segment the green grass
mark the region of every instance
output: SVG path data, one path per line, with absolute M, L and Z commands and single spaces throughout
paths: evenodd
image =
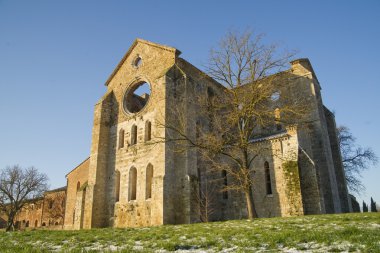
M 324 215 L 286 218 L 275 218 L 257 219 L 253 221 L 241 220 L 222 222 L 193 224 L 189 225 L 171 225 L 146 228 L 122 229 L 99 229 L 76 231 L 59 231 L 37 230 L 10 233 L 0 232 L 0 252 L 139 252 L 163 252 L 179 250 L 192 252 L 297 252 L 301 251 L 314 252 L 380 252 L 380 213 L 366 213 L 361 214 Z

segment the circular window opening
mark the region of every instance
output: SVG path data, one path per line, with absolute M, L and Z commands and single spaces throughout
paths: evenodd
M 142 110 L 146 105 L 150 97 L 150 85 L 146 82 L 141 82 L 136 84 L 129 89 L 128 89 L 124 96 L 123 105 L 125 111 L 131 113 L 136 113 Z
M 274 92 L 271 96 L 271 100 L 273 101 L 275 101 L 279 100 L 280 96 L 281 95 L 279 91 Z
M 137 68 L 141 66 L 140 65 L 142 64 L 142 58 L 139 56 L 138 56 L 133 60 L 132 65 Z

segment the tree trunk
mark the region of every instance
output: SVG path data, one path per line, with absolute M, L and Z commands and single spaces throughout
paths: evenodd
M 14 229 L 14 217 L 9 217 L 8 220 L 6 230 L 6 232 L 13 231 Z
M 247 191 L 244 192 L 246 198 L 248 214 L 248 217 L 250 220 L 254 220 L 252 219 L 257 218 L 257 214 L 255 208 L 253 198 L 252 188 L 253 187 L 249 186 Z

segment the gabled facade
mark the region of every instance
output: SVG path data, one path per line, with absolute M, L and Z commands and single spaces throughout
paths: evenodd
M 180 154 L 176 152 L 174 144 L 156 140 L 168 134 L 165 122 L 176 120 L 170 109 L 186 102 L 184 98 L 198 94 L 206 94 L 208 89 L 212 89 L 217 93 L 223 91 L 224 87 L 181 58 L 177 49 L 137 39 L 106 82 L 107 91 L 95 106 L 94 120 L 90 158 L 86 162 L 88 166 L 88 177 L 86 185 L 77 191 L 74 204 L 66 203 L 66 210 L 71 210 L 75 205 L 75 217 L 65 219 L 66 228 L 119 227 L 128 227 L 197 222 L 201 220 L 201 208 L 195 199 L 197 193 L 204 185 L 206 174 L 199 169 L 202 163 L 201 158 L 192 149 Z M 310 97 L 310 102 L 312 123 L 306 128 L 299 129 L 295 126 L 273 132 L 263 139 L 255 140 L 260 145 L 267 145 L 277 152 L 292 152 L 299 154 L 286 163 L 277 156 L 260 157 L 254 165 L 257 169 L 255 179 L 254 196 L 256 208 L 260 217 L 349 212 L 349 206 L 343 169 L 341 165 L 340 153 L 336 138 L 334 117 L 322 103 L 319 83 L 309 61 L 305 58 L 291 62 L 292 68 L 285 72 L 288 77 L 283 79 L 289 83 L 289 91 L 296 91 L 294 95 Z M 212 220 L 221 220 L 247 217 L 244 200 L 240 193 L 232 192 L 227 194 L 216 191 L 215 211 L 212 215 Z M 196 108 L 191 105 L 186 105 L 187 134 L 193 134 L 197 120 Z M 137 90 L 145 86 L 145 93 L 135 94 Z M 229 175 L 218 175 L 223 178 Z
M 197 104 L 187 102 L 189 97 L 206 96 L 212 93 L 222 97 L 226 88 L 180 57 L 177 49 L 137 39 L 122 59 L 106 82 L 106 92 L 95 106 L 90 157 L 66 175 L 67 181 L 64 224 L 64 229 L 88 229 L 98 227 L 130 227 L 192 223 L 204 220 L 205 210 L 199 197 L 200 193 L 209 190 L 210 182 L 220 182 L 212 189 L 210 197 L 213 211 L 207 214 L 207 220 L 222 220 L 246 218 L 247 214 L 244 196 L 240 193 L 219 191 L 231 180 L 226 173 L 208 173 L 207 165 L 193 148 L 178 152 L 178 147 L 172 142 L 164 141 L 171 133 L 167 123 L 180 123 L 173 107 L 182 111 L 185 135 L 196 136 L 197 125 L 208 123 L 199 117 Z M 309 109 L 308 124 L 300 128 L 296 124 L 271 128 L 260 138 L 252 139 L 253 145 L 261 145 L 272 152 L 256 158 L 252 165 L 255 173 L 253 191 L 255 205 L 258 217 L 265 217 L 350 212 L 350 205 L 336 132 L 334 115 L 322 104 L 321 86 L 308 59 L 299 59 L 292 62 L 289 70 L 279 73 L 277 80 L 286 86 L 280 93 L 307 98 Z M 249 93 L 249 84 L 241 88 Z

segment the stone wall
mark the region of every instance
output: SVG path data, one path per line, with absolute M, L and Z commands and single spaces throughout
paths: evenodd
M 225 88 L 188 62 L 178 57 L 180 52 L 173 48 L 141 40 L 136 40 L 106 82 L 107 91 L 95 106 L 90 157 L 86 162 L 86 169 L 76 169 L 68 175 L 68 199 L 66 205 L 65 227 L 74 229 L 98 227 L 130 227 L 199 222 L 204 219 L 204 211 L 197 195 L 208 187 L 210 182 L 218 182 L 213 191 L 214 211 L 208 218 L 212 220 L 222 220 L 248 217 L 244 197 L 241 192 L 232 191 L 225 193 L 221 192 L 222 184 L 231 180 L 228 175 L 210 172 L 209 168 L 210 164 L 201 157 L 198 151 L 169 140 L 179 136 L 169 126 L 176 126 L 189 138 L 196 138 L 198 129 L 211 129 L 208 117 L 199 113 L 201 109 L 197 99 L 206 99 L 210 90 L 218 96 L 225 96 Z M 309 105 L 309 111 L 306 117 L 307 125 L 301 120 L 295 120 L 294 125 L 275 130 L 269 127 L 265 133 L 267 137 L 257 142 L 257 146 L 262 145 L 271 152 L 261 154 L 253 163 L 254 179 L 253 195 L 255 204 L 259 217 L 283 216 L 340 212 L 344 184 L 340 185 L 341 178 L 337 157 L 336 143 L 332 142 L 331 119 L 325 113 L 320 92 L 320 86 L 308 59 L 301 59 L 292 62 L 292 69 L 273 76 L 277 83 L 279 94 L 294 98 L 306 98 Z M 145 81 L 150 89 L 150 95 L 130 95 Z M 79 189 L 74 188 L 75 179 L 84 177 L 88 177 L 86 186 Z M 141 110 L 131 112 L 128 108 L 128 97 L 134 98 L 132 107 Z M 152 138 L 147 138 L 149 132 Z
M 26 204 L 25 206 L 19 213 L 15 218 L 15 227 L 16 229 L 37 228 L 42 226 L 42 217 L 43 203 L 43 199 L 39 199 L 34 202 L 35 203 Z M 45 225 L 46 227 L 46 222 Z
M 163 224 L 163 186 L 165 178 L 165 144 L 161 140 L 164 135 L 161 125 L 165 123 L 165 73 L 173 66 L 175 58 L 178 53 L 175 49 L 140 40 L 137 40 L 122 60 L 106 83 L 108 89 L 107 93 L 96 106 L 95 112 L 90 164 L 90 176 L 85 205 L 85 227 L 102 227 L 106 226 L 125 227 Z M 141 111 L 133 114 L 125 111 L 123 100 L 126 92 L 133 91 L 140 82 L 149 82 L 151 95 L 147 104 Z M 146 198 L 146 173 L 148 166 L 153 166 L 152 191 L 151 197 Z M 144 136 L 148 120 L 151 124 L 152 140 L 146 141 Z M 137 140 L 131 140 L 136 130 Z M 130 197 L 132 188 L 135 188 L 133 198 Z M 132 179 L 136 177 L 136 184 Z M 140 64 L 136 65 L 138 59 Z M 121 139 L 124 143 L 120 144 Z
M 338 140 L 334 114 L 324 107 L 325 115 L 330 143 L 332 154 L 334 164 L 334 168 L 337 181 L 337 184 L 342 212 L 352 212 L 351 205 L 349 204 L 350 200 L 348 194 L 346 181 L 345 174 L 343 166 L 340 148 Z
M 309 61 L 308 59 L 298 59 L 300 60 L 293 61 L 291 71 L 295 78 L 292 82 L 294 87 L 298 87 L 299 91 L 310 96 L 309 105 L 310 112 L 309 119 L 310 122 L 307 127 L 308 129 L 308 137 L 311 143 L 312 157 L 315 164 L 319 186 L 321 203 L 323 203 L 322 209 L 327 213 L 337 213 L 341 212 L 341 207 L 334 167 L 330 143 L 328 133 L 321 93 L 321 88 Z
M 66 176 L 67 182 L 66 199 L 65 212 L 64 229 L 72 229 L 75 221 L 75 215 L 79 215 L 77 214 L 81 212 L 77 209 L 76 211 L 77 193 L 82 192 L 88 181 L 89 165 L 91 159 L 88 158 L 85 160 L 70 172 Z

